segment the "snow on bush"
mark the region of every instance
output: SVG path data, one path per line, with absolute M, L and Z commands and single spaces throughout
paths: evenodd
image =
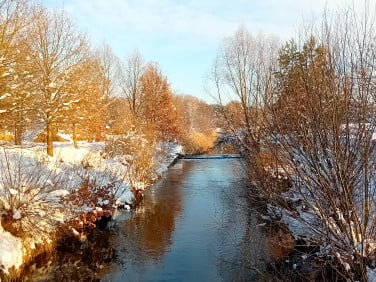
M 83 237 L 85 229 L 95 228 L 95 222 L 104 216 L 109 218 L 112 214 L 112 211 L 115 204 L 114 189 L 114 184 L 110 183 L 104 186 L 98 186 L 95 179 L 84 179 L 79 188 L 70 192 L 70 193 L 61 200 L 70 212 L 71 217 L 64 224 L 68 226 L 68 229 L 73 231 L 74 235 Z
M 73 219 L 83 217 L 84 206 L 91 207 L 92 215 L 95 211 L 96 217 L 109 213 L 109 210 L 114 208 L 116 201 L 115 197 L 123 197 L 123 201 L 131 202 L 133 196 L 129 191 L 129 187 L 124 181 L 125 167 L 121 171 L 119 165 L 112 165 L 111 161 L 102 162 L 101 151 L 103 144 L 84 144 L 82 149 L 74 149 L 71 144 L 65 143 L 57 146 L 57 153 L 55 158 L 46 157 L 42 146 L 33 146 L 21 148 L 4 148 L 0 153 L 0 207 L 1 223 L 0 242 L 12 244 L 16 247 L 10 251 L 5 245 L 1 248 L 0 265 L 5 274 L 13 264 L 17 269 L 21 264 L 13 258 L 31 256 L 37 245 L 44 246 L 52 244 L 60 226 L 69 225 Z M 92 217 L 84 222 L 92 224 L 97 218 Z M 20 242 L 23 248 L 18 248 L 14 242 Z M 67 206 L 67 199 L 71 199 L 70 204 Z M 81 202 L 72 201 L 74 197 Z M 86 186 L 86 193 L 82 192 Z
M 78 150 L 74 148 L 72 142 L 55 143 L 55 158 L 47 157 L 43 145 L 30 144 L 22 148 L 16 147 L 6 147 L 0 153 L 0 214 L 1 218 L 0 231 L 0 272 L 8 274 L 11 267 L 18 269 L 25 258 L 32 256 L 37 247 L 53 244 L 54 239 L 64 234 L 73 235 L 84 240 L 86 229 L 93 227 L 95 222 L 103 216 L 110 216 L 114 208 L 121 206 L 128 207 L 139 193 L 139 189 L 149 184 L 158 176 L 155 167 L 167 167 L 166 162 L 171 162 L 175 155 L 166 153 L 182 150 L 178 145 L 163 146 L 166 150 L 157 149 L 159 156 L 155 157 L 156 148 L 141 137 L 130 134 L 124 138 L 114 139 L 107 144 L 80 142 Z
M 31 255 L 37 244 L 44 245 L 50 245 L 55 234 L 55 227 L 57 222 L 63 222 L 64 218 L 64 214 L 63 207 L 57 202 L 61 195 L 67 192 L 61 189 L 62 179 L 60 175 L 56 174 L 36 159 L 23 154 L 23 150 L 9 149 L 7 150 L 3 149 L 0 154 L 0 206 L 1 224 L 0 241 L 2 244 L 0 260 L 1 270 L 7 274 L 11 266 L 18 268 L 21 264 L 23 258 Z M 14 249 L 7 248 L 8 244 L 14 244 Z
M 130 184 L 132 189 L 136 190 L 140 189 L 143 190 L 145 186 L 150 184 L 157 178 L 155 165 L 153 159 L 156 149 L 155 144 L 147 140 L 145 136 L 139 134 L 135 131 L 130 131 L 128 134 L 120 136 L 115 136 L 106 143 L 105 151 L 106 157 L 112 157 L 127 168 L 126 174 L 127 178 L 126 181 Z
M 2 226 L 11 233 L 20 237 L 29 237 L 30 235 L 38 242 L 49 239 L 49 234 L 53 229 L 55 222 L 63 220 L 62 206 L 56 203 L 61 193 L 56 192 L 61 189 L 63 178 L 59 175 L 50 170 L 37 160 L 24 155 L 14 150 L 2 150 L 0 157 L 0 211 L 2 218 Z
M 22 243 L 21 239 L 14 236 L 10 233 L 4 230 L 0 224 L 0 263 L 1 269 L 4 273 L 9 274 L 9 269 L 13 267 L 17 269 L 21 266 L 23 262 L 23 258 Z

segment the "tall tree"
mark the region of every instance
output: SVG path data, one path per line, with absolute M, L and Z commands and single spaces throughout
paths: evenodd
M 62 11 L 48 12 L 45 8 L 40 8 L 33 12 L 33 23 L 29 31 L 33 38 L 28 45 L 30 51 L 34 69 L 34 76 L 37 82 L 38 104 L 38 110 L 46 125 L 47 139 L 47 154 L 53 157 L 53 144 L 52 140 L 54 127 L 56 128 L 56 122 L 64 119 L 67 106 L 74 101 L 75 97 L 66 92 L 65 87 L 68 80 L 67 78 L 73 69 L 87 57 L 87 42 L 85 36 L 76 31 L 72 22 Z
M 102 89 L 101 91 L 103 95 L 109 98 L 119 94 L 120 91 L 119 86 L 119 74 L 121 69 L 120 64 L 119 58 L 114 54 L 110 46 L 104 43 L 96 50 L 95 55 L 98 58 L 101 65 L 103 75 L 102 76 L 103 81 L 100 82 Z
M 124 98 L 126 98 L 129 104 L 129 108 L 134 117 L 138 118 L 141 114 L 142 101 L 141 82 L 141 77 L 144 73 L 145 63 L 143 58 L 139 52 L 136 51 L 128 57 L 125 62 L 123 62 L 120 69 L 119 78 L 119 82 L 121 94 Z
M 173 96 L 166 78 L 162 74 L 159 68 L 156 64 L 149 64 L 145 69 L 140 79 L 141 84 L 142 102 L 140 121 L 144 123 L 155 131 L 156 137 L 159 140 L 169 141 L 180 136 L 181 132 L 181 121 L 180 116 L 173 102 Z
M 273 87 L 272 73 L 274 68 L 277 49 L 277 41 L 273 37 L 268 38 L 261 35 L 257 37 L 252 36 L 243 26 L 236 31 L 234 35 L 224 40 L 219 52 L 211 73 L 210 82 L 215 92 L 212 96 L 216 96 L 221 106 L 220 112 L 224 115 L 230 130 L 235 132 L 239 130 L 231 120 L 231 116 L 226 115 L 225 104 L 229 101 L 235 101 L 239 103 L 241 109 L 242 129 L 243 134 L 239 135 L 244 148 L 247 152 L 247 156 L 252 159 L 258 154 L 261 148 L 261 143 L 267 132 L 265 132 L 265 116 L 262 110 L 269 101 Z M 240 123 L 236 120 L 236 124 Z
M 90 141 L 94 140 L 99 141 L 103 140 L 104 136 L 105 123 L 107 115 L 107 103 L 108 98 L 105 90 L 108 84 L 106 77 L 105 69 L 101 66 L 100 58 L 93 56 L 83 61 L 70 71 L 70 74 L 67 78 L 67 83 L 65 87 L 65 91 L 71 98 L 70 103 L 66 103 L 67 110 L 67 114 L 64 121 L 65 126 L 69 125 L 68 130 L 72 132 L 74 144 L 77 148 L 77 138 L 80 137 Z
M 376 224 L 374 214 L 376 209 L 375 176 L 376 169 L 375 154 L 375 141 L 371 139 L 375 128 L 375 80 L 376 74 L 374 18 L 358 17 L 353 9 L 330 19 L 324 18 L 319 31 L 308 35 L 300 45 L 287 44 L 280 54 L 280 70 L 276 73 L 279 86 L 276 92 L 277 102 L 272 108 L 272 139 L 278 136 L 278 145 L 269 144 L 269 148 L 275 150 L 279 165 L 290 180 L 291 190 L 303 200 L 308 215 L 315 220 L 306 221 L 307 217 L 298 213 L 303 224 L 307 224 L 307 228 L 314 231 L 314 239 L 322 246 L 330 245 L 330 255 L 339 254 L 350 254 L 357 258 L 348 262 L 348 270 L 340 274 L 351 280 L 356 275 L 366 282 L 367 257 L 371 256 L 370 242 L 374 242 Z M 345 263 L 339 259 L 339 265 Z M 355 267 L 354 261 L 360 262 Z M 273 195 L 279 195 L 274 191 Z
M 318 44 L 315 38 L 311 37 L 304 44 L 300 51 L 294 41 L 289 42 L 281 49 L 279 57 L 279 71 L 275 72 L 278 82 L 279 87 L 278 91 L 279 95 L 274 108 L 278 117 L 278 124 L 281 128 L 279 130 L 295 129 L 299 128 L 302 132 L 308 128 L 307 124 L 312 123 L 322 123 L 328 126 L 332 126 L 330 109 L 335 104 L 340 107 L 342 102 L 339 96 L 332 93 L 336 88 L 335 81 L 336 77 L 333 68 L 329 63 L 330 57 L 327 49 L 322 44 Z M 292 119 L 296 122 L 295 126 L 291 125 Z M 336 114 L 341 114 L 337 110 Z M 294 115 L 294 119 L 290 118 Z
M 1 58 L 0 65 L 0 103 L 1 125 L 2 129 L 12 130 L 14 133 L 14 138 L 15 144 L 20 145 L 22 140 L 22 133 L 29 120 L 32 116 L 30 115 L 31 111 L 32 99 L 30 84 L 30 65 L 28 61 L 27 49 L 25 49 L 23 43 L 27 37 L 26 28 L 30 21 L 26 15 L 31 11 L 31 8 L 25 0 L 8 1 L 4 0 L 0 2 L 0 54 Z

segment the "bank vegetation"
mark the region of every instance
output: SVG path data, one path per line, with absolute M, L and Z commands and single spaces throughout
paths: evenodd
M 207 150 L 209 146 L 205 136 L 212 136 L 213 127 L 209 122 L 211 113 L 210 106 L 196 98 L 180 95 L 173 92 L 166 76 L 156 62 L 149 62 L 136 50 L 124 58 L 119 58 L 106 43 L 96 46 L 91 43 L 86 34 L 78 29 L 72 20 L 63 9 L 49 10 L 41 4 L 26 0 L 0 0 L 0 138 L 1 142 L 0 165 L 0 280 L 21 277 L 24 265 L 32 262 L 34 258 L 54 249 L 58 241 L 68 237 L 73 237 L 80 241 L 84 241 L 88 232 L 103 217 L 110 217 L 115 207 L 133 207 L 142 199 L 143 189 L 160 177 L 161 166 L 173 156 L 168 155 L 185 141 L 187 149 L 195 153 Z M 201 111 L 200 117 L 196 114 Z
M 290 273 L 309 278 L 309 272 L 315 272 L 314 280 L 373 281 L 376 255 L 375 219 L 376 203 L 375 184 L 376 102 L 375 18 L 371 11 L 375 9 L 365 1 L 363 14 L 359 15 L 350 7 L 346 10 L 335 13 L 325 13 L 320 21 L 302 27 L 297 37 L 281 44 L 275 36 L 253 35 L 243 26 L 232 36 L 224 39 L 212 69 L 209 84 L 213 94 L 221 105 L 221 112 L 229 124 L 227 129 L 236 136 L 243 154 L 246 159 L 250 199 L 266 202 L 266 213 L 277 222 L 289 228 L 298 243 L 306 246 L 307 253 L 299 254 L 302 258 L 294 264 L 284 264 L 288 274 L 280 272 L 280 280 L 291 279 Z M 303 266 L 313 259 L 317 268 L 308 270 Z

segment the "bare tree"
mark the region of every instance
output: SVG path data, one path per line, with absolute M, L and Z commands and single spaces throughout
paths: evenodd
M 27 52 L 22 43 L 27 39 L 26 27 L 31 22 L 26 15 L 30 12 L 31 8 L 26 1 L 20 0 L 15 1 L 0 1 L 0 53 L 1 57 L 0 68 L 0 92 L 0 110 L 2 122 L 1 123 L 2 129 L 11 130 L 14 132 L 14 138 L 15 144 L 20 145 L 22 140 L 22 134 L 31 117 L 32 93 L 32 87 L 30 87 L 30 71 Z
M 259 115 L 259 109 L 263 108 L 270 94 L 271 80 L 271 72 L 276 54 L 276 40 L 266 38 L 260 35 L 258 38 L 254 38 L 243 26 L 233 36 L 224 40 L 223 44 L 213 68 L 211 79 L 216 92 L 215 96 L 217 97 L 220 104 L 224 105 L 224 103 L 231 101 L 237 101 L 241 104 L 243 128 L 248 138 L 244 144 L 250 151 L 259 151 L 261 138 L 259 128 L 262 122 L 263 117 Z M 231 128 L 231 120 L 227 118 L 230 126 Z
M 266 122 L 268 118 L 264 109 L 267 105 L 272 96 L 273 87 L 273 72 L 275 68 L 278 45 L 277 39 L 273 37 L 267 37 L 260 35 L 254 38 L 244 27 L 240 27 L 233 36 L 225 39 L 221 47 L 213 68 L 208 88 L 215 89 L 213 96 L 216 96 L 220 105 L 217 109 L 224 118 L 227 124 L 227 129 L 230 130 L 241 145 L 241 150 L 244 156 L 254 163 L 262 150 L 264 140 L 268 137 L 267 126 Z M 249 171 L 250 177 L 257 187 L 256 181 L 264 171 L 264 167 L 256 165 L 249 167 Z M 226 107 L 227 102 L 233 102 L 237 103 L 237 109 L 240 109 L 241 113 L 233 114 L 227 110 L 231 107 Z M 236 116 L 236 120 L 232 118 Z
M 327 254 L 337 258 L 336 268 L 339 274 L 353 280 L 367 281 L 366 268 L 372 265 L 372 255 L 374 248 L 376 223 L 375 218 L 376 205 L 375 182 L 375 141 L 371 139 L 375 128 L 375 73 L 376 69 L 374 19 L 369 18 L 367 14 L 359 18 L 353 10 L 349 10 L 332 18 L 324 17 L 322 24 L 317 30 L 311 29 L 301 44 L 287 44 L 280 54 L 279 61 L 280 68 L 276 76 L 279 88 L 275 93 L 278 97 L 269 108 L 270 113 L 271 142 L 268 147 L 275 155 L 277 165 L 290 180 L 289 195 L 297 195 L 304 203 L 305 209 L 298 212 L 293 216 L 301 221 L 318 244 L 327 250 Z M 269 182 L 267 193 L 276 206 L 282 207 L 285 201 L 278 190 L 270 191 L 271 186 Z M 284 209 L 290 210 L 285 204 Z
M 38 108 L 39 114 L 46 124 L 47 138 L 47 154 L 53 156 L 53 131 L 57 121 L 64 119 L 64 111 L 72 101 L 72 97 L 65 90 L 67 77 L 74 67 L 87 57 L 87 41 L 84 35 L 77 32 L 69 18 L 61 11 L 49 12 L 43 8 L 38 8 L 33 15 L 33 23 L 30 30 L 32 38 L 28 45 L 30 51 L 34 69 L 34 75 L 37 80 L 38 92 L 39 99 Z
M 113 97 L 119 94 L 120 91 L 119 86 L 119 81 L 120 63 L 119 58 L 114 54 L 110 46 L 104 43 L 96 50 L 95 54 L 98 58 L 101 64 L 103 71 L 103 81 L 101 82 L 103 95 L 109 98 Z
M 126 61 L 122 64 L 119 75 L 119 83 L 121 91 L 121 95 L 128 100 L 130 111 L 137 119 L 140 115 L 141 106 L 142 102 L 141 83 L 140 79 L 144 71 L 145 65 L 144 59 L 138 51 L 136 51 L 128 57 Z

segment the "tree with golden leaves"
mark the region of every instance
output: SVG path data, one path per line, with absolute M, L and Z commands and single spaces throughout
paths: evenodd
M 25 17 L 32 9 L 28 2 L 23 0 L 10 1 L 0 0 L 0 58 L 0 117 L 1 119 L 0 126 L 2 130 L 13 132 L 14 141 L 16 145 L 21 145 L 23 133 L 27 126 L 36 120 L 33 114 L 33 103 L 32 70 L 28 54 L 28 50 L 25 46 L 24 42 L 28 39 L 27 28 L 30 23 L 30 18 Z
M 107 115 L 107 110 L 108 98 L 105 91 L 103 90 L 107 84 L 101 63 L 100 62 L 98 57 L 93 56 L 88 58 L 75 67 L 67 78 L 69 83 L 67 83 L 66 92 L 71 96 L 71 103 L 66 103 L 67 108 L 66 115 L 63 121 L 68 128 L 66 129 L 73 133 L 72 134 L 75 147 L 77 147 L 77 139 L 82 139 L 90 141 L 102 141 L 104 137 L 105 124 Z
M 145 69 L 140 79 L 141 83 L 142 103 L 140 121 L 148 127 L 153 129 L 157 140 L 170 141 L 180 136 L 182 131 L 181 124 L 180 114 L 173 103 L 173 96 L 166 78 L 162 74 L 159 68 L 156 64 L 149 64 Z
M 53 131 L 56 130 L 57 123 L 64 119 L 66 112 L 68 106 L 75 101 L 76 97 L 71 95 L 66 90 L 68 79 L 72 71 L 87 57 L 88 51 L 87 41 L 84 35 L 76 31 L 73 24 L 63 11 L 48 12 L 45 8 L 41 7 L 32 12 L 33 21 L 29 31 L 31 39 L 27 46 L 30 51 L 30 56 L 33 66 L 33 73 L 35 81 L 36 93 L 38 97 L 37 110 L 41 119 L 45 122 L 47 137 L 47 154 L 53 157 Z

